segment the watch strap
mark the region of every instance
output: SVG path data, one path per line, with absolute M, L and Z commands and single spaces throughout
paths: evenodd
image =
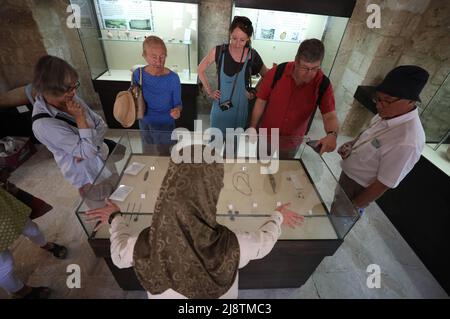
M 108 223 L 111 224 L 114 218 L 119 214 L 121 214 L 120 210 L 119 212 L 115 212 L 110 215 L 108 219 Z

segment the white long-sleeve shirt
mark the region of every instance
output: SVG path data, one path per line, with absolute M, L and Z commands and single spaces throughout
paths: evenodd
M 283 216 L 279 211 L 274 211 L 271 216 L 257 231 L 249 232 L 235 232 L 240 248 L 240 252 L 239 269 L 245 267 L 251 260 L 260 259 L 267 255 L 271 251 L 281 234 L 281 225 L 283 221 Z M 113 219 L 110 229 L 111 253 L 111 257 L 114 264 L 119 268 L 128 268 L 133 266 L 133 255 L 134 247 L 139 235 L 131 232 L 124 219 L 119 215 Z M 171 289 L 157 295 L 153 295 L 148 292 L 149 298 L 173 299 L 181 299 L 187 297 Z M 234 282 L 231 288 L 223 295 L 219 298 L 238 298 L 238 273 Z

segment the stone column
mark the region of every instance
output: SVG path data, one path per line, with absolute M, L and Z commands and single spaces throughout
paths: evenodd
M 32 1 L 31 8 L 34 18 L 37 23 L 39 31 L 42 36 L 43 43 L 48 54 L 57 56 L 64 59 L 74 67 L 78 72 L 81 84 L 78 93 L 90 107 L 103 116 L 103 110 L 98 96 L 93 87 L 91 75 L 84 51 L 83 50 L 79 35 L 75 28 L 69 28 L 66 23 L 67 19 L 71 13 L 66 12 L 67 8 L 70 3 L 70 0 L 50 0 L 48 1 Z
M 199 46 L 198 50 L 199 54 L 198 61 L 200 62 L 214 46 L 224 43 L 228 43 L 228 29 L 231 21 L 232 7 L 232 0 L 199 0 L 199 13 L 198 28 Z M 209 114 L 211 107 L 211 102 L 200 94 L 197 100 L 198 113 Z M 217 77 L 215 65 L 211 65 L 207 72 L 208 79 L 212 88 L 217 87 Z

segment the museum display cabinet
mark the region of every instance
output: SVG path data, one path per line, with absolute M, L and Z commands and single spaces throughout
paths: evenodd
M 304 224 L 295 229 L 282 225 L 282 234 L 271 253 L 262 259 L 252 261 L 239 272 L 240 288 L 266 288 L 299 287 L 309 278 L 324 257 L 333 255 L 343 241 L 345 236 L 359 217 L 348 199 L 342 192 L 336 180 L 321 157 L 300 138 L 284 138 L 279 141 L 281 151 L 269 156 L 260 156 L 267 153 L 261 145 L 265 139 L 259 135 L 258 144 L 242 133 L 234 139 L 237 145 L 228 149 L 224 146 L 215 148 L 218 155 L 224 163 L 224 186 L 220 194 L 217 206 L 217 221 L 234 231 L 255 231 L 263 224 L 278 205 L 289 202 L 291 209 L 304 216 Z M 76 214 L 86 233 L 89 243 L 97 257 L 104 258 L 118 283 L 123 289 L 130 290 L 141 289 L 132 268 L 120 269 L 114 266 L 110 257 L 109 225 L 104 225 L 94 232 L 95 224 L 86 222 L 85 211 L 104 206 L 105 198 L 113 198 L 122 211 L 131 232 L 137 235 L 141 230 L 151 225 L 154 207 L 159 190 L 169 164 L 171 153 L 177 147 L 166 144 L 153 144 L 146 142 L 149 136 L 156 138 L 168 132 L 124 130 L 116 148 L 108 159 L 100 175 L 107 179 L 97 181 L 76 210 Z M 201 133 L 184 131 L 175 136 L 183 135 L 183 141 L 187 136 L 193 141 L 207 143 L 209 137 Z M 115 195 L 127 189 L 126 197 L 119 198 Z M 131 168 L 139 168 L 134 172 L 130 172 Z
M 321 64 L 321 68 L 325 75 L 329 76 L 343 36 L 355 4 L 354 0 L 333 1 L 329 0 L 307 1 L 286 1 L 282 2 L 271 0 L 236 0 L 233 4 L 233 16 L 246 16 L 251 20 L 254 30 L 254 35 L 252 39 L 252 46 L 260 55 L 266 66 L 270 67 L 274 63 L 278 64 L 288 61 L 292 61 L 296 54 L 300 43 L 305 39 L 316 38 L 321 40 L 326 48 L 325 55 Z
M 181 84 L 183 110 L 181 116 L 176 122 L 176 126 L 193 130 L 193 122 L 197 117 L 196 98 L 198 94 L 197 80 L 198 50 L 198 5 L 196 0 L 184 1 L 113 0 L 71 0 L 71 4 L 79 5 L 81 16 L 81 27 L 77 29 L 84 52 L 89 66 L 94 87 L 100 98 L 107 124 L 111 128 L 124 128 L 113 118 L 113 106 L 117 92 L 129 89 L 132 71 L 139 66 L 144 66 L 146 62 L 142 56 L 142 43 L 147 36 L 155 35 L 163 39 L 167 48 L 167 56 L 165 66 L 178 74 Z M 138 124 L 134 123 L 133 129 L 138 129 Z

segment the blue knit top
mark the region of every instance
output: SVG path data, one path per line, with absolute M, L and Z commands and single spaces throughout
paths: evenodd
M 178 74 L 172 71 L 168 75 L 155 76 L 151 75 L 142 68 L 142 84 L 143 94 L 147 107 L 145 117 L 141 120 L 147 124 L 169 124 L 174 123 L 174 119 L 170 115 L 170 110 L 178 105 L 182 105 L 181 96 L 181 86 Z M 136 69 L 133 74 L 134 83 L 139 83 L 139 69 Z

